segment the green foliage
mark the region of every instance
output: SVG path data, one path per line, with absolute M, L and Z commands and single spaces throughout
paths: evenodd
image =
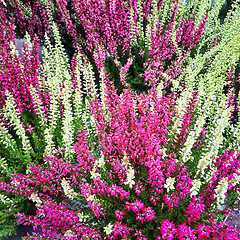
M 144 71 L 145 69 L 143 65 L 147 60 L 148 56 L 147 51 L 141 57 L 140 52 L 141 48 L 137 46 L 133 46 L 131 53 L 132 54 L 126 53 L 123 56 L 122 49 L 121 51 L 122 47 L 122 46 L 118 47 L 118 52 L 121 60 L 121 64 L 120 66 L 116 66 L 116 64 L 112 58 L 110 57 L 106 57 L 105 64 L 105 68 L 107 72 L 108 74 L 109 72 L 109 78 L 113 83 L 114 81 L 114 85 L 118 91 L 118 94 L 121 94 L 124 88 L 120 80 L 120 67 L 125 65 L 130 57 L 134 56 L 133 62 L 128 71 L 126 77 L 126 82 L 130 84 L 131 88 L 131 89 L 135 90 L 138 94 L 145 92 L 150 89 L 150 88 L 145 81 L 144 76 Z
M 7 237 L 14 235 L 16 235 L 16 226 L 18 225 L 15 218 L 11 218 L 9 215 L 9 214 L 4 215 L 4 211 L 1 210 L 0 213 L 0 217 L 1 221 L 0 226 L 0 239 L 4 239 L 2 238 Z
M 10 236 L 14 234 L 16 234 L 16 227 L 20 224 L 16 222 L 16 218 L 17 212 L 23 212 L 27 213 L 27 212 L 29 201 L 24 198 L 25 197 L 19 196 L 13 196 L 13 194 L 6 194 L 6 192 L 1 190 L 0 195 L 0 240 L 4 237 Z

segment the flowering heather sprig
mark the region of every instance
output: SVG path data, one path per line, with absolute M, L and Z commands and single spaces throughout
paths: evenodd
M 1 48 L 0 53 L 0 66 L 2 66 L 2 61 L 5 61 L 5 58 L 9 57 L 8 52 L 9 54 L 9 42 L 13 42 L 15 38 L 15 32 L 14 19 L 10 18 L 8 19 L 6 16 L 7 13 L 3 6 L 2 1 L 0 4 L 0 22 L 1 26 L 0 31 L 0 44 Z
M 104 2 L 98 1 L 91 1 L 87 2 L 77 1 L 73 1 L 73 6 L 80 21 L 86 33 L 86 42 L 90 51 L 94 46 L 95 42 L 101 38 L 101 42 L 102 42 L 105 49 L 109 49 L 110 54 L 115 58 L 118 58 L 118 46 L 123 46 L 123 52 L 131 50 L 132 41 L 134 41 L 134 37 L 137 33 L 134 29 L 134 25 L 136 24 L 137 14 L 137 1 L 126 1 L 125 3 L 121 1 L 113 1 L 115 2 L 108 1 Z
M 188 224 L 190 225 L 192 221 L 196 222 L 196 220 L 200 219 L 201 214 L 204 213 L 205 207 L 201 198 L 202 197 L 197 198 L 194 196 L 192 201 L 191 201 L 189 205 L 186 209 L 186 215 L 184 215 L 188 217 Z
M 154 78 L 158 83 L 160 79 L 169 84 L 169 78 L 175 79 L 182 70 L 184 66 L 182 64 L 190 52 L 190 49 L 195 47 L 200 38 L 202 34 L 207 21 L 207 14 L 204 18 L 202 22 L 198 27 L 193 20 L 182 17 L 178 19 L 179 10 L 178 9 L 178 2 L 174 2 L 172 9 L 170 6 L 171 13 L 170 18 L 166 24 L 161 15 L 157 16 L 154 20 L 154 24 L 150 25 L 149 38 L 150 41 L 149 46 L 149 59 L 144 65 L 148 69 L 145 73 L 145 80 L 149 81 L 152 76 L 150 75 L 154 74 Z M 166 66 L 165 64 L 166 61 L 170 61 L 173 63 Z M 165 70 L 168 77 L 165 77 Z
M 220 156 L 216 161 L 214 164 L 214 168 L 212 169 L 211 176 L 211 183 L 208 184 L 206 188 L 205 193 L 202 195 L 205 197 L 208 207 L 214 200 L 220 206 L 223 202 L 224 203 L 227 191 L 231 189 L 231 188 L 235 188 L 234 180 L 235 178 L 239 173 L 240 166 L 239 165 L 239 155 L 238 151 L 234 151 L 230 153 L 229 154 L 226 150 L 225 153 Z
M 10 126 L 15 130 L 17 135 L 19 136 L 22 141 L 22 149 L 26 152 L 27 160 L 28 164 L 30 161 L 30 154 L 33 150 L 30 144 L 30 142 L 26 134 L 24 127 L 21 123 L 20 118 L 20 113 L 16 111 L 14 99 L 12 95 L 7 91 L 5 92 L 6 96 L 6 105 L 1 112 L 3 119 L 4 119 L 10 122 Z
M 126 83 L 126 75 L 130 67 L 133 63 L 133 59 L 129 58 L 126 64 L 120 68 L 120 80 L 124 86 Z
M 4 54 L 3 52 L 1 63 L 2 63 L 0 77 L 0 84 L 1 88 L 0 97 L 0 108 L 3 108 L 5 101 L 5 92 L 8 91 L 13 95 L 14 95 L 15 103 L 19 112 L 27 111 L 32 112 L 30 111 L 36 112 L 36 103 L 33 98 L 35 97 L 31 93 L 31 88 L 35 88 L 39 97 L 39 103 L 44 107 L 45 113 L 47 110 L 46 106 L 48 103 L 48 95 L 45 93 L 41 93 L 41 90 L 39 86 L 41 81 L 39 73 L 40 64 L 38 56 L 38 41 L 37 37 L 32 40 L 34 42 L 30 43 L 29 35 L 27 36 L 28 46 L 24 45 L 22 51 L 23 53 L 21 58 L 13 45 L 13 42 L 9 42 L 5 41 L 3 48 Z
M 174 239 L 174 235 L 175 235 L 177 231 L 176 232 L 175 224 L 170 222 L 167 219 L 160 223 L 161 225 L 161 227 L 157 227 L 159 230 L 160 228 L 161 235 L 157 236 L 156 240 L 157 239 L 162 239 L 163 238 L 164 239 L 170 240 Z M 161 238 L 161 237 L 162 235 L 162 238 Z
M 185 78 L 186 87 L 193 87 L 199 88 L 202 82 L 205 82 L 206 84 L 205 94 L 215 91 L 221 94 L 228 81 L 228 73 L 229 69 L 239 69 L 239 62 L 240 56 L 238 51 L 239 47 L 239 35 L 238 26 L 240 21 L 239 18 L 239 9 L 234 9 L 231 11 L 229 11 L 228 21 L 226 21 L 221 25 L 216 22 L 218 18 L 214 18 L 212 14 L 217 14 L 217 9 L 219 6 L 219 1 L 211 11 L 209 15 L 209 19 L 207 23 L 201 39 L 196 47 L 197 54 L 193 57 L 188 57 L 186 61 L 189 61 L 188 67 L 181 73 L 178 79 L 176 79 L 176 88 L 181 79 Z M 213 44 L 211 48 L 209 50 L 209 45 Z M 206 75 L 202 80 L 202 74 Z M 213 25 L 217 26 L 219 27 L 213 27 Z M 235 90 L 237 87 L 235 84 Z
M 60 13 L 61 18 L 59 19 L 65 22 L 67 30 L 67 32 L 69 32 L 75 43 L 76 44 L 77 42 L 77 28 L 75 24 L 74 25 L 72 18 L 71 20 L 71 15 L 68 9 L 67 8 L 67 1 L 65 0 L 58 0 L 56 1 L 58 8 L 58 9 Z M 76 47 L 76 45 L 74 46 Z

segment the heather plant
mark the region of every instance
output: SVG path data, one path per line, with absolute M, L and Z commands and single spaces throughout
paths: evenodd
M 216 96 L 213 91 L 206 95 L 204 82 L 197 90 L 188 88 L 177 98 L 174 93 L 166 95 L 161 85 L 153 85 L 147 94 L 136 95 L 128 86 L 119 97 L 112 83 L 108 78 L 104 66 L 101 70 L 101 86 L 103 90 L 99 96 L 94 85 L 93 72 L 85 56 L 79 55 L 75 57 L 82 65 L 75 65 L 80 71 L 86 69 L 91 76 L 91 84 L 87 85 L 91 124 L 96 132 L 94 142 L 89 131 L 83 128 L 78 131 L 78 140 L 73 147 L 76 154 L 77 165 L 73 164 L 66 159 L 50 153 L 46 155 L 44 167 L 37 164 L 31 165 L 27 173 L 12 175 L 9 183 L 1 181 L 1 188 L 18 195 L 24 195 L 30 200 L 35 202 L 37 210 L 36 216 L 27 216 L 23 213 L 18 213 L 19 222 L 33 225 L 35 229 L 42 230 L 43 234 L 35 234 L 25 239 L 103 239 L 239 239 L 239 233 L 226 223 L 226 219 L 231 209 L 222 212 L 218 210 L 219 206 L 239 197 L 239 170 L 240 166 L 238 144 L 237 140 L 229 147 L 225 132 L 229 127 L 233 107 L 228 105 L 228 97 L 223 93 Z M 239 134 L 238 126 L 231 126 Z
M 4 34 L 1 40 L 1 60 L 0 83 L 1 90 L 0 95 L 0 169 L 1 173 L 0 180 L 8 182 L 11 175 L 29 172 L 30 165 L 35 164 L 44 165 L 46 154 L 60 155 L 67 161 L 74 162 L 76 154 L 73 149 L 73 145 L 76 141 L 77 134 L 77 130 L 85 126 L 89 131 L 90 135 L 94 140 L 94 134 L 91 133 L 91 126 L 87 126 L 89 119 L 89 110 L 85 106 L 84 101 L 87 103 L 87 99 L 84 100 L 84 93 L 88 91 L 88 87 L 91 83 L 90 66 L 85 66 L 80 73 L 78 68 L 82 63 L 78 62 L 77 58 L 72 59 L 72 64 L 70 65 L 66 54 L 62 46 L 58 33 L 57 27 L 53 26 L 55 37 L 55 45 L 52 45 L 46 36 L 46 44 L 43 49 L 44 55 L 43 65 L 40 66 L 38 51 L 38 37 L 31 38 L 26 34 L 27 44 L 24 44 L 22 51 L 22 57 L 20 57 L 13 43 L 14 39 L 14 27 L 13 22 L 9 22 L 10 29 L 1 26 L 1 31 L 9 30 L 9 34 Z M 0 207 L 0 238 L 8 234 L 12 234 L 16 225 L 14 215 L 18 212 L 28 212 L 30 202 L 23 196 L 12 196 L 14 195 L 1 190 Z M 85 82 L 81 83 L 81 75 L 85 76 Z
M 216 16 L 220 7 L 217 3 L 215 11 L 209 12 L 209 19 L 206 24 L 206 26 L 196 48 L 196 54 L 188 56 L 186 69 L 181 74 L 177 81 L 176 86 L 179 86 L 178 82 L 185 78 L 186 87 L 190 86 L 197 87 L 200 79 L 204 76 L 207 83 L 209 83 L 209 87 L 212 85 L 214 88 L 216 84 L 212 84 L 211 78 L 218 79 L 219 83 L 217 87 L 221 91 L 223 90 L 223 86 L 228 83 L 226 80 L 229 74 L 229 70 L 231 73 L 231 78 L 234 77 L 236 82 L 238 76 L 239 70 L 239 53 L 237 49 L 239 48 L 239 33 L 238 28 L 240 15 L 238 1 L 232 6 L 232 11 L 229 11 L 225 20 L 224 24 L 220 24 L 216 17 Z M 205 12 L 206 5 L 201 5 L 201 6 Z M 210 90 L 212 88 L 207 88 Z
M 10 194 L 6 194 L 6 192 L 1 191 L 0 194 L 1 198 L 0 207 L 0 238 L 14 233 L 15 227 L 17 224 L 15 218 L 12 217 L 12 215 L 19 211 L 23 211 L 23 204 L 21 204 L 23 197 L 18 197 L 10 198 L 13 196 Z M 0 23 L 2 27 L 0 29 L 0 46 L 1 44 L 0 53 L 0 61 L 1 71 L 3 71 L 3 67 L 5 60 L 9 58 L 8 52 L 10 51 L 8 43 L 14 39 L 14 26 L 12 21 L 6 21 L 6 13 L 3 8 L 0 8 Z M 2 153 L 8 150 L 1 146 L 0 151 L 1 152 L 0 159 L 0 164 L 1 178 L 0 176 L 1 181 L 8 181 L 10 177 L 7 177 L 8 171 L 8 167 L 6 161 L 2 158 Z M 2 139 L 3 127 L 4 124 L 1 120 L 0 125 L 0 130 L 1 134 L 0 135 Z M 2 95 L 2 86 L 5 82 L 1 82 L 0 87 L 1 85 L 1 93 Z M 10 210 L 15 207 L 15 212 Z M 10 142 L 7 138 L 7 144 Z M 1 95 L 1 102 L 3 98 Z M 17 163 L 16 166 L 17 168 Z

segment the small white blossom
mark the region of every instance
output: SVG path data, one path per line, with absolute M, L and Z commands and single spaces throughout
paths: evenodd
M 217 187 L 215 194 L 215 195 L 217 199 L 217 203 L 219 207 L 222 203 L 224 203 L 224 201 L 226 197 L 225 193 L 227 192 L 228 182 L 228 178 L 226 177 L 224 177 L 221 181 Z
M 88 217 L 89 219 L 89 216 L 87 215 L 85 215 L 81 212 L 77 214 L 80 222 L 85 222 Z
M 32 193 L 31 196 L 32 201 L 36 203 L 36 206 L 40 206 L 40 205 L 42 202 L 38 196 L 36 194 Z
M 79 213 L 77 214 L 80 222 L 82 222 L 84 218 L 84 217 L 83 213 Z
M 124 183 L 126 186 L 128 184 L 131 189 L 135 183 L 133 180 L 135 178 L 134 173 L 134 169 L 130 166 L 129 166 L 127 174 L 127 179 Z
M 66 196 L 67 196 L 71 199 L 72 199 L 73 201 L 74 197 L 76 197 L 76 194 L 70 186 L 68 182 L 67 182 L 65 178 L 63 178 L 61 184 L 62 187 Z
M 98 167 L 100 168 L 104 167 L 105 163 L 104 156 L 100 156 L 102 157 L 98 159 Z
M 102 175 L 97 172 L 91 171 L 91 179 L 94 179 L 99 177 L 100 179 L 101 176 Z
M 89 195 L 86 200 L 88 201 L 92 201 L 91 202 L 95 200 L 95 196 L 91 195 Z
M 165 182 L 164 186 L 167 190 L 168 193 L 170 189 L 172 190 L 176 189 L 174 188 L 175 178 L 173 178 L 169 177 L 168 179 L 167 177 L 166 184 Z
M 67 230 L 64 235 L 65 236 L 73 237 L 71 236 L 73 236 L 73 232 L 71 230 Z
M 113 224 L 109 223 L 105 228 L 104 226 L 104 231 L 106 234 L 107 235 L 111 234 L 113 226 L 115 226 Z
M 208 162 L 206 158 L 207 157 L 202 157 L 199 162 L 197 167 L 198 169 L 197 176 L 200 172 L 200 176 L 203 176 L 204 175 L 204 171 L 207 166 L 208 166 Z
M 201 185 L 201 181 L 199 179 L 195 179 L 192 186 L 190 190 L 190 195 L 191 197 L 197 195 L 197 194 L 199 190 Z

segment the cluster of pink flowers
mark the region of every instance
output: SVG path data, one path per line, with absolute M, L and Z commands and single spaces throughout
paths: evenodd
M 39 40 L 37 36 L 32 39 L 32 47 L 28 46 L 24 44 L 22 50 L 24 53 L 20 58 L 19 54 L 14 53 L 15 49 L 14 45 L 15 41 L 14 26 L 14 20 L 10 20 L 7 22 L 7 26 L 3 26 L 6 20 L 5 12 L 3 8 L 0 8 L 1 14 L 1 23 L 4 23 L 0 28 L 0 30 L 3 34 L 0 42 L 1 54 L 0 59 L 1 63 L 0 80 L 0 85 L 1 89 L 0 94 L 0 109 L 4 106 L 6 98 L 5 94 L 7 90 L 14 96 L 15 102 L 20 113 L 24 110 L 31 112 L 31 111 L 35 111 L 35 107 L 33 98 L 30 92 L 30 88 L 33 87 L 37 90 L 41 103 L 44 107 L 45 112 L 47 113 L 47 106 L 49 102 L 49 98 L 48 93 L 42 92 L 39 86 L 40 81 L 43 81 L 39 73 L 40 65 L 38 53 L 39 45 Z M 11 47 L 11 43 L 13 44 Z
M 20 1 L 22 2 L 15 0 L 11 1 L 5 1 L 4 7 L 6 4 L 7 14 L 7 19 L 12 14 L 15 18 L 17 26 L 18 26 L 21 33 L 21 34 L 25 35 L 26 31 L 33 37 L 36 34 L 43 37 L 45 33 L 49 34 L 51 31 L 51 24 L 50 26 L 51 18 L 51 4 L 47 4 L 47 6 L 42 5 L 39 1 L 35 1 L 31 3 L 30 1 Z M 23 13 L 26 11 L 28 13 Z M 1 4 L 3 4 L 2 1 Z

